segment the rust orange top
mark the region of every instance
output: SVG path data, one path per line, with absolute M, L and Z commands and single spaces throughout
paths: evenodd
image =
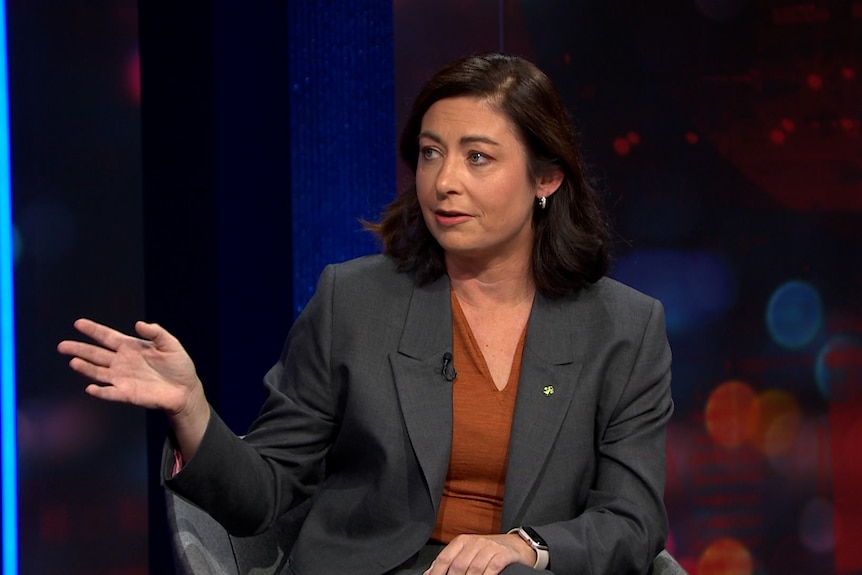
M 453 361 L 457 374 L 453 384 L 453 426 L 451 456 L 436 525 L 431 540 L 447 543 L 458 534 L 467 533 L 485 534 L 500 533 L 508 449 L 526 331 L 521 334 L 507 384 L 501 391 L 496 388 L 485 360 L 453 291 L 451 296 L 453 319 Z

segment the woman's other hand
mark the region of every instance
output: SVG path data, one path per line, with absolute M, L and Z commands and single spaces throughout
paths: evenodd
M 516 534 L 498 534 L 496 535 L 458 535 L 442 550 L 424 575 L 497 575 L 506 567 L 515 563 L 521 563 L 531 566 L 535 563 L 536 557 L 535 552 Z

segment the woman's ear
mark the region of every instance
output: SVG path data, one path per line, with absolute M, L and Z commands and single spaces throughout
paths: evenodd
M 536 192 L 536 196 L 537 198 L 550 196 L 558 190 L 562 183 L 564 178 L 562 170 L 556 169 L 538 178 Z

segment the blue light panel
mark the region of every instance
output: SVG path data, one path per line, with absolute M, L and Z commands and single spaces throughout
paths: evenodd
M 2 465 L 2 566 L 4 575 L 16 575 L 18 571 L 17 492 L 17 444 L 16 421 L 15 364 L 14 313 L 14 292 L 13 271 L 14 261 L 10 159 L 9 113 L 6 24 L 6 6 L 4 1 L 0 0 L 0 461 Z

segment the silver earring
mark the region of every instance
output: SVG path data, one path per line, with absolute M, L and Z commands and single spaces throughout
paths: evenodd
M 545 210 L 547 206 L 547 198 L 543 196 L 538 199 L 538 205 L 541 210 Z

